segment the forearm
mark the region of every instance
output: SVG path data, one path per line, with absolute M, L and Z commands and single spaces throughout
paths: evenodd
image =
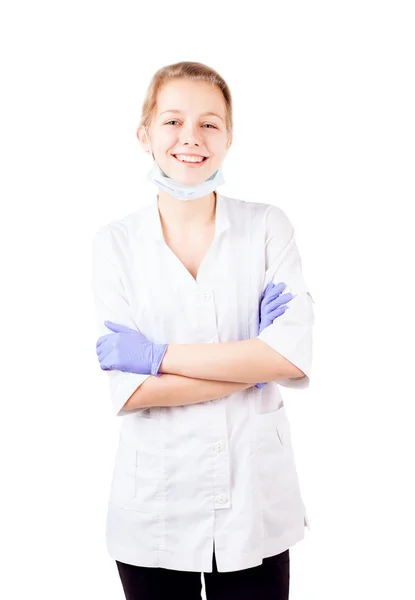
M 255 338 L 242 341 L 202 344 L 169 344 L 159 369 L 159 373 L 166 373 L 207 380 L 248 383 L 252 384 L 293 377 L 300 377 L 304 374 L 294 365 L 261 340 Z
M 142 383 L 130 397 L 124 407 L 125 410 L 133 410 L 139 408 L 143 408 L 159 406 L 180 406 L 199 403 L 220 398 L 253 386 L 255 384 L 249 383 L 240 383 L 225 381 L 219 381 L 198 379 L 172 374 L 164 374 L 159 377 L 152 376 Z

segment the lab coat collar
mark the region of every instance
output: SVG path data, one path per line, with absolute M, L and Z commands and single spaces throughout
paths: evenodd
M 143 233 L 156 241 L 164 241 L 164 238 L 158 208 L 157 192 L 149 208 L 149 218 L 144 229 Z M 216 193 L 216 223 L 214 239 L 217 237 L 230 226 L 230 223 L 226 198 L 217 192 Z

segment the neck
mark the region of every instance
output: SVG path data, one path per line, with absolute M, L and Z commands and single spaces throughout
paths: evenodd
M 210 225 L 215 222 L 216 202 L 216 192 L 213 192 L 203 197 L 188 201 L 182 201 L 172 196 L 163 190 L 159 189 L 157 198 L 158 206 L 162 224 L 170 230 L 179 232 L 188 229 L 189 226 L 202 228 Z

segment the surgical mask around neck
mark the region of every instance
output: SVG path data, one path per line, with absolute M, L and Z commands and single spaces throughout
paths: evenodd
M 210 178 L 203 182 L 198 184 L 189 185 L 181 183 L 171 178 L 164 173 L 157 163 L 153 154 L 147 134 L 144 127 L 145 132 L 154 163 L 152 168 L 148 174 L 148 179 L 174 197 L 180 200 L 185 201 L 193 200 L 207 195 L 214 191 L 225 182 L 221 169 L 218 169 Z

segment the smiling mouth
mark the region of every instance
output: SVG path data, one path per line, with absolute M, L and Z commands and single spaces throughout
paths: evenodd
M 207 160 L 209 158 L 204 156 L 202 161 L 187 161 L 178 159 L 176 155 L 173 154 L 172 156 L 181 163 L 188 164 L 201 164 Z

